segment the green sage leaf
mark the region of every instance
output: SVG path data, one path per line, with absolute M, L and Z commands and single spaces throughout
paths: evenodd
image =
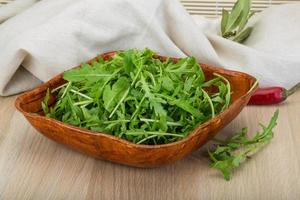
M 231 31 L 233 31 L 235 24 L 236 26 L 236 21 L 239 20 L 239 17 L 242 12 L 243 7 L 242 6 L 242 1 L 244 0 L 238 0 L 234 5 L 234 7 L 232 9 L 228 18 L 228 22 L 225 29 L 225 33 Z
M 222 8 L 222 13 L 221 28 L 221 32 L 223 36 L 225 34 L 225 30 L 228 22 L 229 12 L 227 10 L 223 9 Z
M 234 38 L 233 41 L 235 41 L 241 43 L 243 42 L 248 38 L 252 31 L 252 27 L 249 27 L 247 28 Z
M 249 17 L 249 16 L 252 17 L 249 15 L 251 4 L 251 0 L 244 0 L 243 3 L 243 8 L 241 16 L 241 20 L 238 26 L 239 28 L 238 27 L 238 32 L 242 31 L 246 25 L 248 21 Z

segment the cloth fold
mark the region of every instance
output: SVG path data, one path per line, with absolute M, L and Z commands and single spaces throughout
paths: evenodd
M 0 25 L 0 95 L 11 95 L 30 89 L 44 81 L 63 71 L 71 68 L 104 52 L 129 48 L 150 48 L 163 55 L 179 57 L 190 56 L 196 57 L 199 62 L 244 72 L 254 75 L 260 80 L 261 86 L 271 86 L 275 85 L 289 88 L 300 81 L 300 28 L 299 24 L 300 18 L 300 4 L 274 6 L 255 16 L 251 22 L 253 27 L 253 32 L 244 44 L 239 44 L 223 38 L 219 36 L 220 19 L 210 20 L 200 16 L 190 16 L 177 0 L 113 0 L 42 0 L 23 12 L 11 18 Z

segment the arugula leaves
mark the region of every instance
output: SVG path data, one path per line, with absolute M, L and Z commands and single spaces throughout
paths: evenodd
M 204 74 L 195 58 L 190 57 L 179 59 L 176 63 L 169 59 L 163 62 L 155 57 L 155 53 L 149 49 L 139 50 L 133 48 L 119 52 L 107 61 L 100 59 L 89 64 L 84 64 L 79 68 L 74 69 L 64 72 L 64 78 L 67 83 L 53 90 L 56 96 L 56 104 L 49 108 L 48 103 L 50 93 L 45 98 L 42 104 L 43 109 L 46 116 L 80 127 L 113 135 L 138 144 L 160 144 L 169 143 L 185 137 L 198 125 L 208 120 L 228 107 L 230 103 L 230 85 L 226 78 L 216 74 L 214 79 L 206 82 Z M 208 92 L 210 87 L 215 87 L 215 92 Z
M 44 113 L 47 114 L 49 112 L 48 103 L 50 99 L 50 92 L 49 88 L 48 88 L 45 96 L 43 101 L 41 102 L 42 108 Z
M 112 111 L 121 99 L 125 93 L 129 86 L 129 80 L 125 77 L 121 77 L 113 84 L 112 88 L 110 85 L 106 85 L 103 92 L 103 100 L 104 106 L 107 111 L 112 112 Z
M 247 132 L 248 132 L 247 128 L 243 128 L 243 129 L 228 140 L 224 142 L 219 141 L 221 144 L 216 147 L 213 151 L 208 151 L 209 155 L 212 162 L 211 167 L 220 170 L 227 181 L 231 178 L 233 170 L 238 167 L 244 162 L 261 149 L 270 142 L 273 137 L 273 128 L 277 125 L 277 121 L 279 113 L 279 110 L 276 110 L 267 127 L 261 124 L 260 125 L 263 130 L 259 132 L 257 132 L 255 136 L 250 140 L 247 136 Z

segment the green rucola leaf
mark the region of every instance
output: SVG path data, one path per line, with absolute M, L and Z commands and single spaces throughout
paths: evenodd
M 64 72 L 64 79 L 71 82 L 78 82 L 86 80 L 93 81 L 95 82 L 106 77 L 110 77 L 112 75 L 110 74 L 104 73 L 100 73 L 94 70 L 94 68 L 88 64 L 84 64 L 79 68 L 74 69 Z
M 153 107 L 154 110 L 157 116 L 164 116 L 166 115 L 166 111 L 164 109 L 162 105 L 158 100 L 157 102 L 157 98 L 150 98 L 150 106 Z
M 130 84 L 127 78 L 123 77 L 122 77 L 118 79 L 118 80 L 111 88 L 110 85 L 108 85 L 106 86 L 103 92 L 103 96 L 104 106 L 107 111 L 111 112 L 114 108 L 118 102 L 122 97 L 122 96 L 126 91 Z
M 252 27 L 249 27 L 247 28 L 234 38 L 233 41 L 235 41 L 241 43 L 243 42 L 248 38 L 252 31 Z
M 135 66 L 132 60 L 132 56 L 134 55 L 134 50 L 127 50 L 129 51 L 125 51 L 124 54 L 124 69 L 127 74 L 129 74 L 134 71 L 135 67 Z
M 243 155 L 239 155 L 235 157 L 232 161 L 232 165 L 235 167 L 241 166 L 239 165 L 244 162 L 246 159 L 247 158 Z
M 220 170 L 226 180 L 229 180 L 231 176 L 233 170 L 238 167 L 250 157 L 256 153 L 269 143 L 273 136 L 273 128 L 277 125 L 277 121 L 279 113 L 278 108 L 274 113 L 269 123 L 266 127 L 262 125 L 263 131 L 257 132 L 255 136 L 250 140 L 247 136 L 247 129 L 245 128 L 235 135 L 226 141 L 218 141 L 220 144 L 212 151 L 208 151 L 209 156 L 212 162 L 211 167 Z
M 225 33 L 226 26 L 228 22 L 229 12 L 227 10 L 223 9 L 222 8 L 222 13 L 221 28 L 221 32 L 223 36 Z
M 239 20 L 239 17 L 242 12 L 243 7 L 242 6 L 242 1 L 244 0 L 238 0 L 235 4 L 228 18 L 228 21 L 225 29 L 225 33 L 228 32 L 233 31 L 235 25 L 237 20 Z
M 193 87 L 193 83 L 194 79 L 192 76 L 191 78 L 189 78 L 185 81 L 184 86 L 184 91 L 186 91 L 188 93 L 191 89 Z
M 167 76 L 166 76 L 162 78 L 162 85 L 165 89 L 169 91 L 173 91 L 174 89 L 174 84 L 172 80 Z
M 210 106 L 211 110 L 211 118 L 215 117 L 215 110 L 213 104 L 213 103 L 210 97 L 206 91 L 202 89 L 203 94 L 205 98 L 208 102 Z
M 48 104 L 50 97 L 50 91 L 48 87 L 44 100 L 42 102 L 42 108 L 45 115 L 47 115 L 49 113 L 49 109 Z
M 186 100 L 181 100 L 175 99 L 177 100 L 170 101 L 170 104 L 174 104 L 180 108 L 188 112 L 193 115 L 193 116 L 197 118 L 202 117 L 202 113 L 197 109 L 190 105 L 188 101 Z

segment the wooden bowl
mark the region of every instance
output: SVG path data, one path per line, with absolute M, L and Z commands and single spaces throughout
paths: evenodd
M 63 74 L 59 74 L 47 82 L 28 92 L 21 95 L 16 99 L 15 106 L 40 133 L 57 142 L 82 152 L 98 158 L 122 164 L 138 167 L 154 167 L 174 162 L 184 157 L 204 144 L 210 139 L 215 136 L 217 132 L 225 126 L 236 117 L 247 104 L 251 95 L 255 90 L 249 91 L 256 81 L 255 78 L 244 73 L 232 71 L 201 64 L 207 79 L 211 79 L 213 77 L 212 73 L 216 72 L 227 78 L 231 84 L 232 92 L 232 102 L 228 109 L 196 128 L 185 138 L 173 143 L 158 145 L 138 145 L 116 137 L 103 133 L 96 132 L 66 124 L 57 120 L 43 116 L 41 102 L 46 94 L 47 88 L 53 89 L 64 83 Z M 116 52 L 110 52 L 101 55 L 90 61 L 96 60 L 101 57 L 107 59 L 113 56 Z M 55 98 L 50 98 L 50 105 L 55 103 Z M 167 58 L 162 56 L 156 57 L 164 61 Z M 178 58 L 171 58 L 176 62 Z

